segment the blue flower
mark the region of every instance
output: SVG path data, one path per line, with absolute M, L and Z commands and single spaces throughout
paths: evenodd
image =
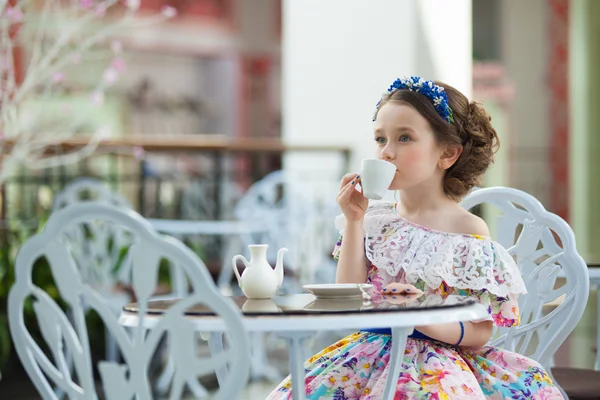
M 454 123 L 453 114 L 448 102 L 448 98 L 444 88 L 437 85 L 429 80 L 424 80 L 420 77 L 414 76 L 396 79 L 390 86 L 384 95 L 391 93 L 397 90 L 407 90 L 422 94 L 431 99 L 437 113 L 445 120 L 450 123 Z M 381 98 L 376 107 L 377 109 L 381 102 Z

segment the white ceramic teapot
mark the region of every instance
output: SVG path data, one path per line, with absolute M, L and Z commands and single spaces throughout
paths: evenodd
M 278 251 L 276 266 L 274 270 L 267 261 L 267 251 L 268 245 L 261 244 L 259 245 L 248 245 L 251 255 L 250 261 L 241 255 L 234 256 L 232 262 L 234 271 L 239 285 L 245 295 L 249 299 L 268 299 L 273 297 L 283 281 L 284 274 L 283 261 L 283 254 L 289 250 L 282 248 Z M 236 263 L 239 259 L 245 264 L 245 269 L 240 277 Z

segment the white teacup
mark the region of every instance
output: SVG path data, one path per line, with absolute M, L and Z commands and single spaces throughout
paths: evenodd
M 383 198 L 393 180 L 396 170 L 395 164 L 379 159 L 364 159 L 361 164 L 361 172 L 360 172 L 362 192 L 365 197 L 375 200 L 379 200 Z

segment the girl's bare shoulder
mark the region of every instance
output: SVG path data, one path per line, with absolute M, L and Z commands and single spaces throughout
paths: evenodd
M 452 210 L 453 217 L 452 218 L 453 231 L 459 233 L 469 234 L 483 236 L 491 236 L 486 222 L 481 218 L 464 209 L 458 205 L 456 205 L 456 209 Z

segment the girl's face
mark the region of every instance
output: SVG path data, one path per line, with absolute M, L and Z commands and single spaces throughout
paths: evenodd
M 439 167 L 440 159 L 444 150 L 437 144 L 434 134 L 426 119 L 419 114 L 415 109 L 405 104 L 389 102 L 381 106 L 374 124 L 374 137 L 377 148 L 377 157 L 395 164 L 397 170 L 394 178 L 389 188 L 391 190 L 405 190 L 433 180 L 441 180 L 443 172 Z

